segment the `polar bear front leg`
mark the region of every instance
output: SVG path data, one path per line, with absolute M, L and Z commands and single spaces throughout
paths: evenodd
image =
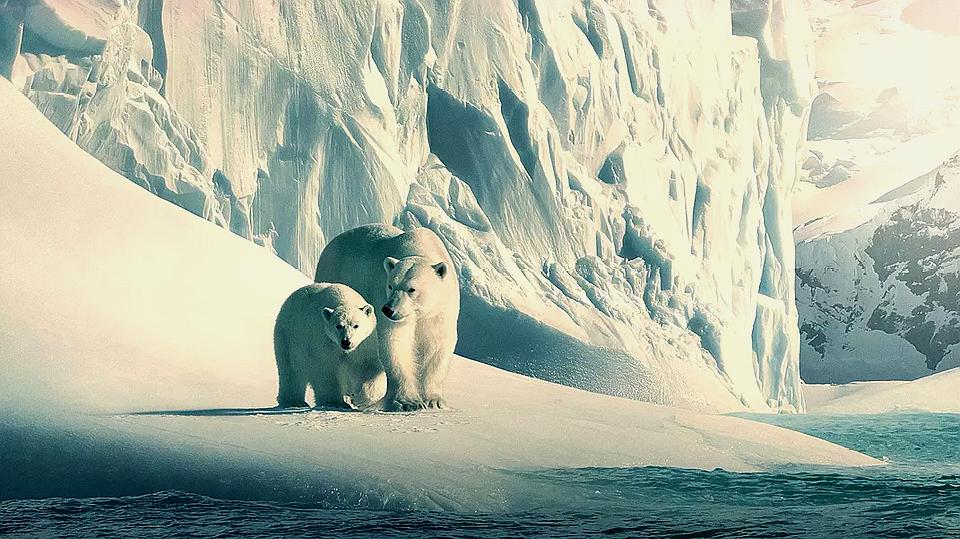
M 279 388 L 277 397 L 278 407 L 285 408 L 308 407 L 305 397 L 307 382 L 303 372 L 293 364 L 290 348 L 281 332 L 275 338 L 275 349 L 278 372 L 278 384 Z
M 386 378 L 378 356 L 379 352 L 376 346 L 371 346 L 369 350 L 363 350 L 359 349 L 353 353 L 349 361 L 341 362 L 337 376 L 345 399 L 349 399 L 351 407 L 355 409 L 368 411 L 379 407 L 385 394 L 386 384 Z M 369 357 L 356 357 L 361 354 Z
M 294 369 L 289 368 L 281 370 L 279 378 L 279 388 L 277 400 L 279 407 L 284 408 L 303 408 L 308 407 L 305 397 L 307 383 L 305 377 Z
M 348 409 L 352 407 L 344 400 L 344 392 L 341 386 L 337 373 L 324 370 L 315 374 L 310 384 L 313 390 L 315 398 L 315 405 L 317 408 Z
M 446 402 L 443 397 L 443 384 L 449 364 L 449 357 L 445 358 L 435 358 L 425 371 L 424 377 L 423 392 L 425 403 L 428 408 L 446 408 Z
M 443 386 L 448 372 L 453 350 L 451 346 L 438 346 L 422 358 L 423 363 L 422 372 L 422 391 L 427 407 L 432 408 L 444 408 L 446 404 L 443 398 Z
M 398 330 L 387 330 L 380 334 L 380 357 L 387 379 L 387 387 L 382 407 L 384 411 L 415 411 L 425 408 L 426 404 L 423 400 L 417 383 L 416 366 L 413 356 L 412 330 L 408 328 L 402 328 Z

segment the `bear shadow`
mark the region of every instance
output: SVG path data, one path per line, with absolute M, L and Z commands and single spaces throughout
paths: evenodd
M 110 415 L 145 416 L 183 416 L 206 417 L 239 416 L 278 415 L 300 414 L 315 411 L 349 411 L 342 408 L 326 407 L 256 407 L 252 408 L 218 408 L 174 410 L 161 410 L 130 412 Z

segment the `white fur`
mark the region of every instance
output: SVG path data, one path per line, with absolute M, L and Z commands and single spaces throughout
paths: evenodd
M 447 251 L 439 237 L 429 229 L 418 228 L 405 232 L 390 225 L 366 225 L 345 232 L 332 240 L 325 248 L 319 259 L 315 280 L 345 283 L 353 288 L 375 307 L 380 360 L 386 372 L 387 386 L 382 408 L 389 411 L 414 410 L 426 407 L 443 407 L 443 384 L 456 343 L 460 301 L 457 274 Z
M 308 384 L 312 387 L 317 406 L 368 408 L 384 395 L 384 373 L 379 361 L 374 309 L 356 291 L 342 284 L 317 283 L 297 289 L 284 303 L 277 318 L 274 333 L 274 341 L 279 380 L 278 404 L 283 407 L 307 406 L 304 393 Z

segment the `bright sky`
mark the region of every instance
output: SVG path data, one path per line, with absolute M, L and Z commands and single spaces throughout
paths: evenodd
M 816 45 L 816 73 L 821 89 L 839 100 L 845 109 L 866 112 L 876 107 L 877 96 L 888 89 L 895 88 L 905 106 L 906 115 L 889 119 L 901 123 L 884 125 L 867 136 L 889 140 L 884 144 L 855 144 L 863 152 L 853 155 L 856 171 L 847 182 L 824 189 L 799 193 L 794 202 L 794 222 L 797 226 L 818 218 L 845 216 L 832 219 L 841 230 L 858 225 L 874 213 L 868 204 L 884 194 L 930 171 L 960 149 L 960 70 L 956 65 L 960 54 L 960 0 L 808 0 L 808 8 L 815 31 L 819 36 Z M 809 146 L 824 153 L 828 158 L 837 145 L 834 141 L 814 142 Z

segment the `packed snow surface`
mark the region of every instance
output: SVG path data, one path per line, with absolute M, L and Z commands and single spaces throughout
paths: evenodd
M 883 381 L 861 382 L 839 385 L 804 385 L 804 395 L 811 413 L 842 414 L 870 414 L 894 412 L 907 412 L 960 413 L 960 367 L 912 381 Z
M 37 27 L 50 43 L 24 42 L 14 79 L 40 110 L 91 155 L 150 191 L 271 250 L 308 275 L 326 241 L 348 228 L 373 221 L 430 227 L 442 237 L 461 274 L 464 314 L 459 353 L 509 370 L 608 394 L 708 410 L 802 410 L 790 207 L 813 89 L 809 26 L 799 3 L 788 0 L 695 1 L 463 0 L 238 2 L 203 0 L 139 1 L 118 7 L 101 54 L 83 55 L 56 44 L 55 30 L 93 34 L 103 10 L 53 9 L 62 24 Z
M 226 497 L 317 500 L 336 505 L 401 508 L 486 509 L 576 505 L 561 492 L 545 492 L 516 472 L 530 469 L 649 465 L 752 470 L 784 464 L 871 465 L 875 460 L 809 436 L 733 417 L 715 416 L 587 392 L 521 376 L 462 358 L 455 359 L 448 382 L 450 410 L 408 415 L 307 411 L 283 414 L 270 409 L 276 392 L 276 376 L 270 341 L 273 318 L 286 296 L 307 279 L 267 251 L 153 196 L 122 178 L 72 144 L 8 83 L 0 79 L 0 205 L 0 237 L 5 253 L 0 260 L 0 431 L 0 498 L 64 495 L 112 495 L 176 489 Z

